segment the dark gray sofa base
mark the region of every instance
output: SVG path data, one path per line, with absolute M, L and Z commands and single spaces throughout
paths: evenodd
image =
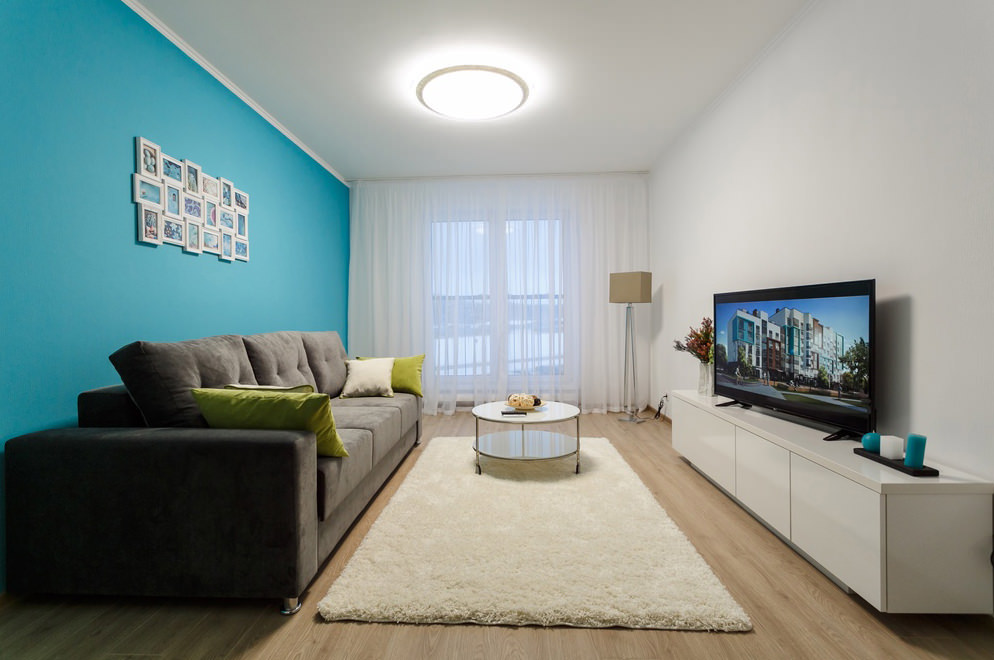
M 317 519 L 314 478 L 284 481 L 283 474 L 315 474 L 313 442 L 304 431 L 268 431 L 247 449 L 234 430 L 178 429 L 144 429 L 137 444 L 134 429 L 96 429 L 56 429 L 14 438 L 6 446 L 6 462 L 17 467 L 7 473 L 8 529 L 18 531 L 8 536 L 8 592 L 81 595 L 183 596 L 281 599 L 284 613 L 295 613 L 310 582 L 378 492 L 419 441 L 418 429 L 412 428 L 336 508 L 333 516 L 320 525 L 306 523 Z M 253 512 L 247 516 L 226 516 L 228 524 L 218 528 L 217 509 Z M 130 465 L 134 450 L 144 453 L 149 473 Z M 263 467 L 239 474 L 238 461 Z M 188 461 L 192 454 L 202 463 L 191 476 Z M 265 528 L 269 542 L 259 543 L 258 533 Z M 33 475 L 46 474 L 45 484 L 34 482 Z M 185 530 L 180 538 L 175 535 L 177 525 Z M 100 438 L 98 451 L 89 441 Z M 273 569 L 261 575 L 259 566 Z
M 316 460 L 311 433 L 292 431 L 257 432 L 247 439 L 241 431 L 218 429 L 69 429 L 45 431 L 12 439 L 6 444 L 8 552 L 7 589 L 12 593 L 36 593 L 159 596 L 287 597 L 301 594 L 318 567 L 315 480 Z
M 259 384 L 293 384 L 301 379 L 317 387 L 338 387 L 328 393 L 344 440 L 353 447 L 348 459 L 317 457 L 313 432 L 209 429 L 201 419 L 192 425 L 148 427 L 129 390 L 119 385 L 81 393 L 78 402 L 80 427 L 42 431 L 9 440 L 5 446 L 7 497 L 7 588 L 12 593 L 278 599 L 287 614 L 299 609 L 301 596 L 352 525 L 421 438 L 421 398 L 402 393 L 393 398 L 337 399 L 344 379 L 345 352 L 336 333 L 279 333 L 245 337 L 249 358 L 236 360 L 241 371 L 249 363 Z M 188 386 L 219 387 L 226 381 L 209 382 L 210 370 L 189 363 L 186 342 L 140 347 L 143 357 L 178 346 L 196 383 L 171 382 L 175 392 L 186 393 Z M 237 335 L 190 341 L 196 353 L 218 340 L 226 351 L 237 351 Z

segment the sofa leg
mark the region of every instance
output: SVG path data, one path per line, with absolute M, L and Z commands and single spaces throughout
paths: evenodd
M 291 598 L 284 598 L 281 610 L 281 614 L 286 615 L 292 615 L 298 612 L 301 608 L 302 604 L 297 597 Z

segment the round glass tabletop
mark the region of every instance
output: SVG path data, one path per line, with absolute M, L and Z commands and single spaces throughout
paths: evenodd
M 515 424 L 532 424 L 561 422 L 575 418 L 580 415 L 580 409 L 574 405 L 552 401 L 547 401 L 533 411 L 529 411 L 524 414 L 507 415 L 503 412 L 515 410 L 502 401 L 481 404 L 473 408 L 472 413 L 477 418 L 493 422 Z

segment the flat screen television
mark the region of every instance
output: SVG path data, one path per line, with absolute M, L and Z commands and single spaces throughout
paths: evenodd
M 856 437 L 875 428 L 875 279 L 714 294 L 714 390 L 716 395 L 733 399 L 720 405 L 754 405 L 811 420 L 839 430 L 825 440 Z

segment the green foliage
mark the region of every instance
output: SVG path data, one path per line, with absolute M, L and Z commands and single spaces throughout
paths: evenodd
M 746 352 L 745 347 L 740 344 L 737 348 L 737 366 L 738 374 L 743 378 L 751 378 L 753 375 L 753 366 L 749 363 Z
M 840 359 L 843 365 L 848 369 L 852 379 L 852 387 L 848 390 L 868 393 L 869 359 L 869 345 L 861 338 L 852 345 Z
M 828 373 L 824 366 L 820 366 L 819 369 L 817 379 L 817 386 L 823 389 L 828 389 L 831 385 Z

